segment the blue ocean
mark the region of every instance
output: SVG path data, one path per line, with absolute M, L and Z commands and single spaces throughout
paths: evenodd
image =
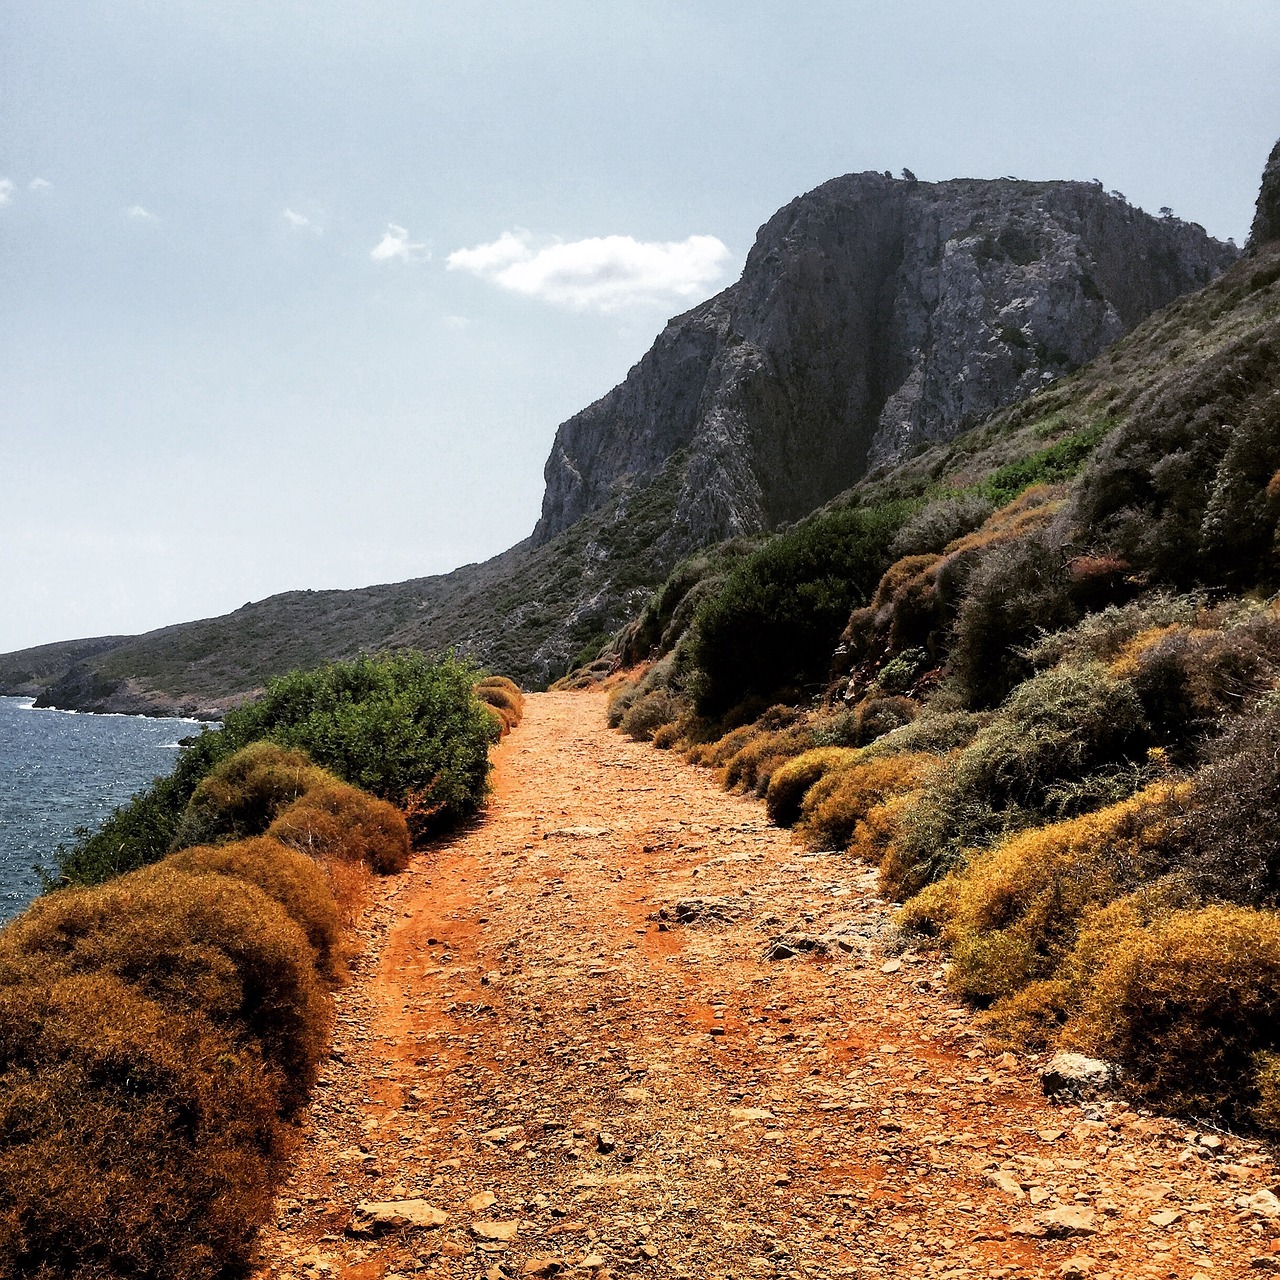
M 41 890 L 38 868 L 53 871 L 58 843 L 71 842 L 78 827 L 96 827 L 112 809 L 155 778 L 171 771 L 177 759 L 179 739 L 201 731 L 195 721 L 119 715 L 94 715 L 34 709 L 29 698 L 0 697 L 0 922 L 13 916 Z

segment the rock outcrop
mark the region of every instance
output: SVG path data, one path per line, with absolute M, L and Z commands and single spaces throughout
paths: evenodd
M 867 173 L 835 178 L 784 207 L 761 228 L 739 282 L 670 323 L 621 385 L 561 426 L 545 470 L 546 494 L 533 542 L 543 543 L 630 488 L 654 481 L 675 459 L 680 472 L 668 540 L 679 553 L 724 537 L 767 529 L 800 518 L 878 465 L 894 462 L 922 443 L 950 438 L 992 410 L 1024 396 L 1085 362 L 1153 311 L 1210 280 L 1237 257 L 1234 247 L 1214 241 L 1197 225 L 1147 215 L 1093 184 L 961 180 L 932 184 Z
M 1276 142 L 1265 167 L 1248 245 L 1249 249 L 1255 251 L 1264 244 L 1280 238 L 1280 141 Z

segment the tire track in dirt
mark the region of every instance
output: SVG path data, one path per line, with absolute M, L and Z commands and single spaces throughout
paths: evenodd
M 873 877 L 843 856 L 808 854 L 767 823 L 760 803 L 722 793 L 708 773 L 606 729 L 602 694 L 531 695 L 523 725 L 495 750 L 495 796 L 482 822 L 417 857 L 407 872 L 381 884 L 363 922 L 352 982 L 339 993 L 335 1040 L 275 1223 L 261 1235 L 259 1277 L 356 1278 L 572 1275 L 581 1277 L 1076 1276 L 1110 1280 L 1236 1276 L 1278 1267 L 1277 1222 L 1265 1214 L 1276 1172 L 1257 1146 L 1227 1137 L 1218 1149 L 1182 1126 L 1114 1105 L 1052 1107 L 1041 1095 L 1035 1063 L 984 1051 L 966 1012 L 946 999 L 936 959 L 886 950 L 887 907 L 875 898 Z M 362 1237 L 347 1232 L 356 1203 L 421 1199 L 448 1215 L 443 1225 Z M 841 938 L 828 957 L 766 958 L 781 933 Z

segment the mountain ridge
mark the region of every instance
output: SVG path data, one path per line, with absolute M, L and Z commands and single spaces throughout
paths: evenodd
M 755 537 L 803 516 L 859 479 L 1053 381 L 1100 351 L 1158 305 L 1214 277 L 1238 255 L 1194 224 L 1148 215 L 1092 184 L 969 180 L 935 184 L 857 173 L 833 180 L 787 204 L 763 225 L 739 282 L 669 323 L 624 382 L 560 427 L 549 459 L 543 513 L 531 537 L 489 560 L 444 574 L 350 591 L 288 591 L 215 618 L 171 625 L 141 636 L 70 642 L 0 656 L 0 691 L 37 695 L 42 704 L 89 710 L 216 716 L 286 670 L 387 647 L 452 648 L 532 684 L 544 684 L 590 653 L 638 612 L 650 593 L 685 555 L 728 537 Z

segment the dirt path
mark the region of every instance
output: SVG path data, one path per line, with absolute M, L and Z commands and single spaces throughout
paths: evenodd
M 1276 1172 L 1254 1147 L 1230 1138 L 1216 1151 L 1184 1127 L 1111 1106 L 1049 1106 L 1033 1064 L 984 1052 L 965 1013 L 947 1000 L 935 961 L 884 950 L 885 910 L 863 870 L 839 856 L 807 854 L 766 822 L 761 804 L 723 794 L 707 773 L 606 730 L 598 693 L 531 696 L 524 725 L 497 750 L 496 797 L 482 825 L 417 859 L 408 872 L 384 884 L 363 929 L 367 952 L 340 998 L 336 1040 L 275 1226 L 263 1235 L 261 1277 L 459 1277 L 539 1275 L 670 1277 L 984 1276 L 1227 1277 L 1280 1269 L 1280 1220 L 1265 1215 Z M 448 1214 L 444 1224 L 353 1237 L 348 1228 L 356 1203 L 417 1198 Z M 769 958 L 774 940 L 784 934 L 833 935 L 832 957 Z

